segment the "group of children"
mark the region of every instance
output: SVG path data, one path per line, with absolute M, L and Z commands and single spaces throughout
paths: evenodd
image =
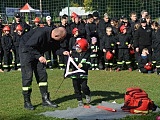
M 12 36 L 11 37 L 10 30 L 11 30 L 9 26 L 5 26 L 3 29 L 3 34 L 1 40 L 1 51 L 0 53 L 1 57 L 4 57 L 4 61 L 1 60 L 0 63 L 1 61 L 1 67 L 0 72 L 6 71 L 8 72 L 13 68 L 15 70 L 20 70 L 20 65 L 19 50 L 19 42 L 22 35 L 22 31 L 23 29 L 21 25 L 18 25 L 16 28 L 16 33 Z M 14 53 L 14 65 L 12 65 L 13 57 L 12 53 L 13 55 Z

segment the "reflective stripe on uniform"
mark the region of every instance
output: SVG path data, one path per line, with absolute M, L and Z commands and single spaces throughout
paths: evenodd
M 79 58 L 74 58 L 77 63 L 78 59 Z
M 96 64 L 91 64 L 92 67 L 96 66 L 94 65 Z
M 46 82 L 41 82 L 40 81 L 39 86 L 47 86 L 49 84 Z
M 95 54 L 91 54 L 93 55 L 90 55 L 90 57 L 97 57 L 99 55 Z
M 21 66 L 20 62 L 18 65 L 17 63 L 17 66 Z
M 82 63 L 86 63 L 86 59 L 82 59 L 81 62 Z
M 126 62 L 126 64 L 130 64 L 132 62 Z
M 87 62 L 85 63 L 91 65 L 91 62 Z
M 157 61 L 153 61 L 151 62 L 155 64 L 156 62 Z
M 60 67 L 61 65 L 61 67 L 65 65 L 63 64 L 59 64 Z
M 124 63 L 122 62 L 117 62 L 118 65 L 119 63 L 119 65 Z
M 3 67 L 9 67 L 9 65 L 3 65 Z
M 47 60 L 47 64 L 49 62 L 51 62 L 51 60 Z
M 23 92 L 24 91 L 29 91 L 27 90 L 32 89 L 31 85 L 30 87 L 22 87 Z
M 156 68 L 160 68 L 160 66 L 156 66 Z
M 108 64 L 112 66 L 113 64 L 114 63 L 110 63 Z

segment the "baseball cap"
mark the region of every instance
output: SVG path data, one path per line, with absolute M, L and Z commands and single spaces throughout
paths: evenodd
M 146 21 L 147 23 L 146 18 L 141 18 L 140 21 L 142 23 L 146 23 Z
M 20 18 L 21 17 L 19 13 L 16 13 L 15 16 L 16 18 Z
M 46 20 L 51 20 L 51 17 L 50 16 L 46 16 Z

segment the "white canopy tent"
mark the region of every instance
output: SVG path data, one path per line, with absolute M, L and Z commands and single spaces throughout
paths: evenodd
M 69 14 L 70 12 L 69 16 L 71 16 L 72 12 L 74 12 L 80 16 L 88 16 L 86 15 L 91 14 L 94 12 L 92 11 L 88 11 L 86 12 L 84 8 L 85 7 L 69 7 Z M 62 11 L 60 11 L 59 15 L 62 16 L 65 14 L 68 14 L 68 7 L 64 7 L 66 8 L 62 9 Z

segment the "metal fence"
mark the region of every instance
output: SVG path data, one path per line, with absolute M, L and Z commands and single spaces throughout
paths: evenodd
M 140 12 L 145 9 L 146 10 L 148 11 L 152 18 L 152 19 L 159 18 L 160 12 L 160 0 L 1 0 L 0 5 L 0 12 L 6 19 L 4 20 L 9 20 L 9 23 L 13 18 L 13 16 L 8 14 L 12 14 L 14 11 L 15 13 L 14 9 L 23 7 L 28 2 L 33 9 L 42 10 L 43 16 L 44 18 L 47 14 L 48 15 L 52 16 L 53 20 L 58 22 L 60 19 L 59 14 L 62 9 L 66 7 L 83 7 L 88 8 L 91 10 L 95 10 L 99 11 L 101 16 L 106 12 L 112 17 L 118 17 L 118 18 L 122 15 L 130 16 L 129 15 L 129 14 L 132 10 L 133 11 L 137 12 L 138 16 L 140 16 Z M 39 16 L 42 14 L 38 13 L 34 13 L 34 16 Z M 27 18 L 31 20 L 33 18 Z M 25 14 L 25 18 L 26 16 L 28 14 Z M 69 12 L 65 13 L 68 14 Z

